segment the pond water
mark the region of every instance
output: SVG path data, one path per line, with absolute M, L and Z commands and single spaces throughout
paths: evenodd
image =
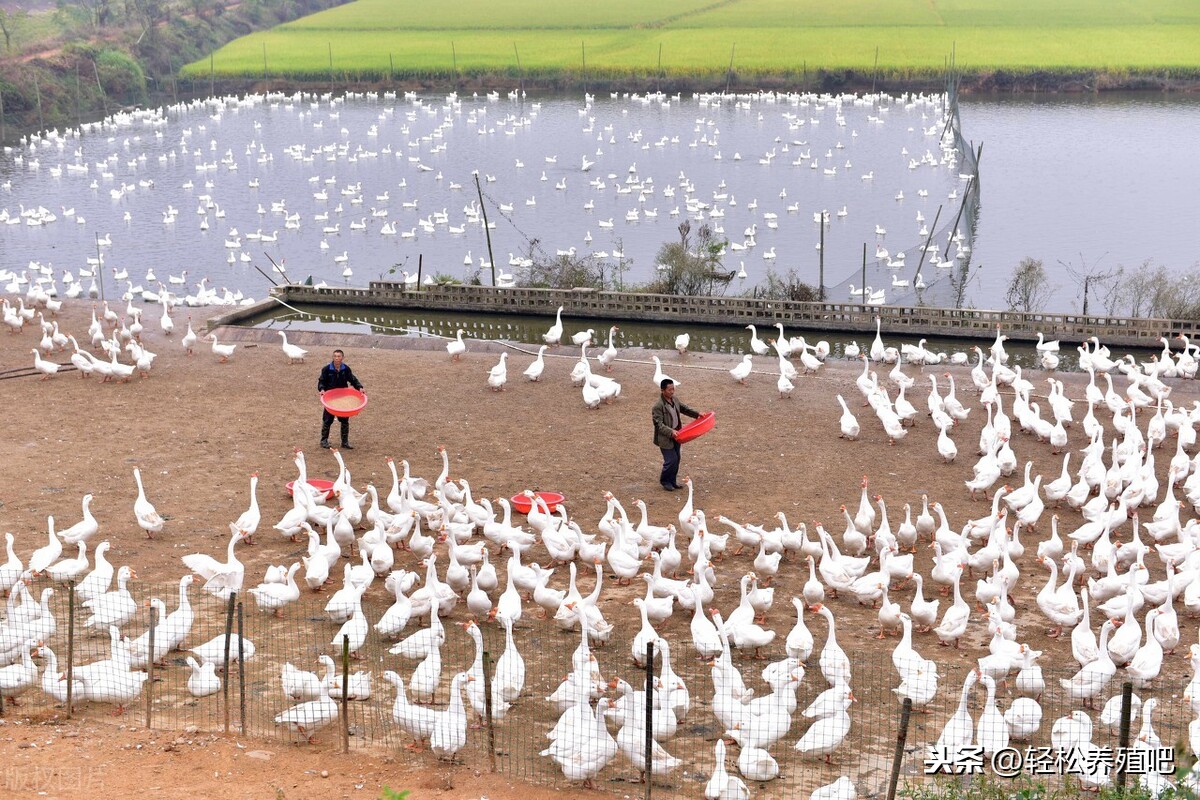
M 942 146 L 943 98 L 702 98 L 556 97 L 520 100 L 504 96 L 225 99 L 117 118 L 74 136 L 5 151 L 0 160 L 0 269 L 20 273 L 31 260 L 49 268 L 65 292 L 64 272 L 78 279 L 101 261 L 108 297 L 131 289 L 196 294 L 198 281 L 243 297 L 262 297 L 279 263 L 292 279 L 355 285 L 416 271 L 419 256 L 425 273 L 492 281 L 473 174 L 480 175 L 499 272 L 520 274 L 520 258 L 592 253 L 625 285 L 653 280 L 660 245 L 679 239 L 679 222 L 710 226 L 729 243 L 723 264 L 739 274 L 726 290 L 735 295 L 762 285 L 769 271 L 815 284 L 819 275 L 822 211 L 829 214 L 824 230 L 824 282 L 835 299 L 860 289 L 864 248 L 872 294 L 886 303 L 948 303 L 950 278 L 965 281 L 964 304 L 997 308 L 1013 265 L 1026 255 L 1042 259 L 1056 284 L 1050 308 L 1077 308 L 1078 284 L 1060 262 L 1133 266 L 1148 258 L 1179 270 L 1195 265 L 1194 223 L 1200 216 L 1200 159 L 1195 159 L 1189 134 L 1200 122 L 1200 99 L 1172 95 L 964 100 L 961 111 L 965 137 L 985 144 L 977 238 L 966 248 L 948 241 L 964 184 L 954 152 Z M 935 221 L 936 253 L 917 265 L 925 232 Z M 41 207 L 54 218 L 23 215 Z M 4 273 L 6 288 L 21 286 Z

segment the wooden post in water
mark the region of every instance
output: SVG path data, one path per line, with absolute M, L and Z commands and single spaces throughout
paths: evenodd
M 928 247 L 930 243 L 942 210 L 942 205 L 940 205 L 935 215 L 935 219 L 929 229 L 925 243 L 922 247 L 916 270 L 913 276 L 912 281 L 915 286 L 916 274 L 920 273 L 926 254 Z
M 727 68 L 727 81 L 725 89 L 725 94 L 729 94 L 732 75 L 732 69 L 736 47 L 736 43 L 735 41 L 731 47 L 731 53 L 728 67 Z
M 104 274 L 102 257 L 99 240 L 98 232 L 95 233 L 97 258 L 98 263 L 96 269 L 99 279 L 99 289 L 102 302 L 105 302 Z
M 393 54 L 389 51 L 389 66 L 388 79 L 389 83 L 394 82 L 394 67 Z
M 453 39 L 451 42 L 452 54 L 452 65 L 454 74 L 455 88 L 458 88 L 459 78 L 459 74 L 457 66 L 456 49 Z
M 262 44 L 263 58 L 263 74 L 264 80 L 267 76 L 268 70 L 267 55 L 265 39 Z
M 417 283 L 418 291 L 421 291 L 422 281 L 423 259 L 423 254 L 418 254 L 418 279 Z
M 0 90 L 0 145 L 2 145 L 5 140 L 4 108 L 3 103 L 3 92 Z
M 39 131 L 44 130 L 44 126 L 42 106 L 39 82 L 35 71 L 34 80 L 36 100 L 39 122 Z
M 523 68 L 522 68 L 516 43 L 514 41 L 513 45 L 516 58 L 519 76 L 519 88 L 522 98 L 524 95 L 524 87 Z
M 819 247 L 818 251 L 819 255 L 819 301 L 825 301 L 824 267 L 824 257 L 825 249 L 824 245 L 825 237 L 825 214 L 823 210 L 820 215 L 819 234 Z
M 663 46 L 661 41 L 658 48 L 658 61 L 656 79 L 656 91 L 661 91 L 662 63 L 662 52 Z
M 215 95 L 215 72 L 214 57 L 213 53 L 210 53 L 210 96 Z
M 869 298 L 866 289 L 865 279 L 867 254 L 867 245 L 864 241 L 863 245 L 862 266 L 862 284 L 860 288 L 862 292 L 862 303 L 865 307 Z
M 871 94 L 875 93 L 878 64 L 879 48 L 877 44 L 875 49 L 875 53 L 873 71 Z
M 334 70 L 332 56 L 332 51 L 331 42 L 327 42 L 328 54 L 328 58 L 330 75 L 330 79 L 331 85 L 334 81 Z
M 966 195 L 969 190 L 973 177 L 969 178 L 964 189 L 962 201 L 957 215 L 951 229 L 951 234 L 947 242 L 942 258 L 943 262 L 947 258 L 950 244 L 957 232 L 957 228 L 966 204 Z
M 474 176 L 477 188 L 484 227 L 492 275 L 492 286 L 496 286 L 496 271 L 488 222 L 486 211 L 486 206 L 483 200 L 482 193 L 479 181 L 478 172 Z
M 587 90 L 586 53 L 585 42 L 581 40 L 581 70 L 583 86 L 585 94 L 586 96 Z

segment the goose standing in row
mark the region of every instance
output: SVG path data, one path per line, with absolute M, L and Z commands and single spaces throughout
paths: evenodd
M 543 373 L 545 366 L 544 356 L 549 345 L 542 345 L 539 348 L 536 358 L 522 374 L 531 381 L 538 381 Z

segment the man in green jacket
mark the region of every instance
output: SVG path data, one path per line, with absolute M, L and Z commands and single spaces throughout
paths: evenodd
M 652 419 L 654 426 L 654 444 L 662 450 L 663 464 L 660 479 L 660 483 L 665 491 L 674 491 L 682 488 L 677 483 L 681 452 L 679 443 L 676 439 L 677 431 L 682 427 L 681 414 L 696 418 L 700 417 L 700 413 L 680 401 L 675 400 L 675 385 L 671 379 L 665 378 L 660 382 L 661 396 L 652 409 Z

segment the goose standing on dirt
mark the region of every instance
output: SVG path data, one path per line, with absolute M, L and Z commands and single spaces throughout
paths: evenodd
M 466 346 L 462 339 L 465 330 L 459 329 L 456 334 L 456 338 L 446 344 L 446 349 L 452 358 L 452 361 L 460 361 L 462 356 L 466 351 Z
M 500 361 L 494 366 L 490 370 L 487 382 L 488 386 L 494 391 L 504 391 L 504 386 L 507 380 L 507 371 L 506 366 L 507 352 L 501 354 Z
M 82 506 L 83 520 L 60 532 L 58 536 L 65 544 L 76 544 L 85 542 L 97 533 L 99 529 L 99 525 L 95 517 L 91 514 L 90 505 L 93 499 L 93 495 L 89 493 L 82 498 Z
M 301 348 L 288 342 L 286 332 L 282 331 L 277 331 L 282 339 L 282 343 L 281 347 L 284 354 L 288 359 L 288 364 L 302 363 L 308 351 Z
M 162 532 L 164 521 L 150 501 L 146 498 L 139 468 L 134 468 L 134 475 L 138 490 L 138 495 L 134 504 L 134 512 L 138 524 L 147 534 L 147 538 L 152 538 L 152 534 Z
M 535 359 L 522 374 L 531 381 L 538 381 L 544 371 L 545 366 L 544 355 L 549 346 L 543 345 L 539 347 L 538 353 Z
M 560 305 L 557 310 L 555 322 L 542 337 L 544 342 L 548 345 L 556 345 L 560 344 L 563 331 L 562 317 L 563 307 Z
M 230 345 L 220 344 L 214 332 L 205 337 L 212 342 L 212 352 L 219 357 L 218 363 L 227 363 L 229 359 L 234 353 L 237 345 Z
M 618 356 L 618 351 L 614 343 L 614 336 L 619 327 L 614 325 L 610 327 L 608 341 L 608 347 L 597 357 L 597 361 L 603 365 L 608 373 L 612 371 L 612 365 Z

